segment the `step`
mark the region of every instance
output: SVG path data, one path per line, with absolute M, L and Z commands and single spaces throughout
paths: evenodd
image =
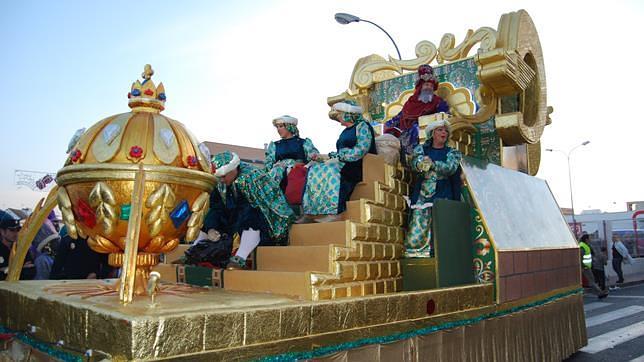
M 402 195 L 395 194 L 390 191 L 390 187 L 380 182 L 362 182 L 355 186 L 353 193 L 351 194 L 350 201 L 364 199 L 373 201 L 377 204 L 381 205 L 387 208 L 401 211 L 406 208 L 406 203 Z
M 311 300 L 312 296 L 311 289 L 311 274 L 308 272 L 290 272 L 268 271 L 238 270 L 226 270 L 224 274 L 224 289 L 234 291 L 252 292 L 261 293 L 269 293 L 294 297 L 306 300 Z
M 351 241 L 356 241 L 386 243 L 396 243 L 401 244 L 404 240 L 404 228 L 397 226 L 391 226 L 379 224 L 367 224 L 348 221 L 341 221 L 337 222 L 304 224 L 297 224 L 292 226 L 290 233 L 289 245 L 296 246 L 331 245 L 352 247 Z
M 256 256 L 257 270 L 268 271 L 301 272 L 309 271 L 316 272 L 328 273 L 332 272 L 331 263 L 334 259 L 334 248 L 331 244 L 321 246 L 286 246 L 258 247 Z
M 338 221 L 336 222 L 301 224 L 294 224 L 291 228 L 290 233 L 289 244 L 293 246 L 336 245 L 347 245 L 347 221 Z
M 402 290 L 402 279 L 401 277 L 372 281 L 364 281 L 348 283 L 344 283 L 327 286 L 314 286 L 312 289 L 312 296 L 313 300 L 327 300 L 344 298 L 349 297 L 359 297 L 377 294 L 385 294 L 398 292 Z
M 363 159 L 363 182 L 371 182 L 375 181 L 384 183 L 386 175 L 386 164 L 383 156 L 380 156 L 371 154 L 367 154 Z
M 347 211 L 343 215 L 345 220 L 362 223 L 370 223 L 383 224 L 391 226 L 402 226 L 406 221 L 406 215 L 401 211 L 389 209 L 379 205 L 377 205 L 365 199 L 354 201 L 347 202 Z

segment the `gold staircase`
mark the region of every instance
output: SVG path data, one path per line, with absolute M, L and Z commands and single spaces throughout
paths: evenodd
M 397 292 L 403 288 L 399 258 L 403 255 L 404 224 L 406 219 L 404 195 L 408 195 L 410 176 L 406 169 L 385 164 L 381 156 L 367 155 L 363 163 L 363 182 L 356 186 L 346 210 L 342 215 L 344 221 L 293 225 L 290 232 L 290 245 L 285 247 L 258 247 L 256 257 L 257 270 L 237 270 L 224 272 L 224 288 L 229 290 L 283 294 L 307 300 L 323 300 Z

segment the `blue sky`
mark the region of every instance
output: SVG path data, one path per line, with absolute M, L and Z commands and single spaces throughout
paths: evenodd
M 374 52 L 385 57 L 395 52 L 386 36 L 366 23 L 339 25 L 333 19 L 334 12 L 349 12 L 381 24 L 395 39 L 405 60 L 413 58 L 416 42 L 426 39 L 438 45 L 444 32 L 454 33 L 458 44 L 467 30 L 487 26 L 496 28 L 501 14 L 523 8 L 529 12 L 537 26 L 545 56 L 549 106 L 554 106 L 553 124 L 547 128 L 541 141 L 544 148 L 568 149 L 588 139 L 592 143 L 575 152 L 573 170 L 576 209 L 621 207 L 626 200 L 644 199 L 641 141 L 644 130 L 639 113 L 642 73 L 641 25 L 644 21 L 643 2 L 623 1 L 607 2 L 502 0 L 430 3 L 423 1 L 291 1 L 119 1 L 99 2 L 77 1 L 4 1 L 0 2 L 0 102 L 2 131 L 0 145 L 0 208 L 30 206 L 43 195 L 13 186 L 14 169 L 56 171 L 64 162 L 67 143 L 77 129 L 89 126 L 107 116 L 128 111 L 126 94 L 146 63 L 153 64 L 155 83 L 164 82 L 168 99 L 164 114 L 183 122 L 202 140 L 240 144 L 257 147 L 276 138 L 269 120 L 284 113 L 299 117 L 301 134 L 311 137 L 321 151 L 331 151 L 340 128 L 327 118 L 326 98 L 345 91 L 356 59 Z M 564 156 L 544 152 L 539 177 L 547 180 L 561 206 L 569 206 L 567 170 Z

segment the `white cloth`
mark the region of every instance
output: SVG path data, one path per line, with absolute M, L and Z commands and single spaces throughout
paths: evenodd
M 240 245 L 235 255 L 245 260 L 246 260 L 252 251 L 256 248 L 260 241 L 260 230 L 249 229 L 242 231 Z
M 624 262 L 627 264 L 632 264 L 633 260 L 624 244 L 620 241 L 614 242 L 614 244 L 616 249 L 623 258 Z

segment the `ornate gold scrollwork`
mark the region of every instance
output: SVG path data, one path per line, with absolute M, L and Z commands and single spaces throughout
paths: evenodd
M 57 199 L 59 207 L 61 211 L 63 221 L 67 228 L 67 232 L 71 238 L 76 239 L 78 238 L 78 230 L 75 219 L 72 209 L 72 204 L 68 194 L 65 188 L 61 186 L 57 192 Z
M 390 57 L 388 61 L 377 55 L 372 55 L 362 58 L 357 62 L 353 72 L 349 89 L 353 92 L 370 87 L 373 83 L 392 78 L 403 73 L 403 70 L 416 70 L 420 65 L 431 63 L 436 57 L 438 53 L 436 46 L 431 41 L 423 40 L 416 45 L 415 50 L 416 58 L 408 60 L 400 60 Z
M 194 202 L 191 209 L 192 213 L 188 222 L 188 228 L 185 239 L 187 241 L 193 241 L 196 239 L 203 224 L 204 219 L 209 207 L 209 194 L 205 192 L 200 194 Z
M 455 47 L 455 36 L 450 33 L 444 34 L 441 40 L 438 52 L 437 61 L 441 64 L 446 61 L 453 61 L 466 58 L 472 47 L 478 43 L 480 43 L 479 51 L 484 52 L 495 48 L 496 44 L 497 32 L 493 29 L 489 27 L 481 27 L 475 32 L 470 29 L 468 30 L 464 40 L 459 45 Z
M 114 230 L 114 227 L 117 221 L 117 204 L 112 190 L 105 182 L 97 182 L 95 186 L 89 194 L 89 202 L 91 207 L 96 210 L 97 223 L 101 225 L 106 236 L 110 236 Z
M 176 197 L 169 185 L 163 183 L 158 189 L 151 194 L 146 201 L 146 207 L 151 208 L 146 219 L 146 223 L 149 229 L 149 235 L 152 237 L 156 236 L 161 230 L 163 225 L 169 217 L 168 214 L 168 210 L 174 206 Z
M 508 114 L 503 124 L 503 130 L 499 132 L 505 145 L 515 145 L 524 143 L 533 144 L 539 141 L 548 120 L 548 110 L 546 96 L 546 81 L 542 50 L 536 28 L 527 12 L 523 10 L 502 15 L 499 22 L 497 43 L 497 47 L 510 54 L 515 52 L 520 60 L 517 64 L 525 69 L 526 66 L 534 72 L 534 76 L 527 86 L 519 92 L 520 104 L 520 116 Z

